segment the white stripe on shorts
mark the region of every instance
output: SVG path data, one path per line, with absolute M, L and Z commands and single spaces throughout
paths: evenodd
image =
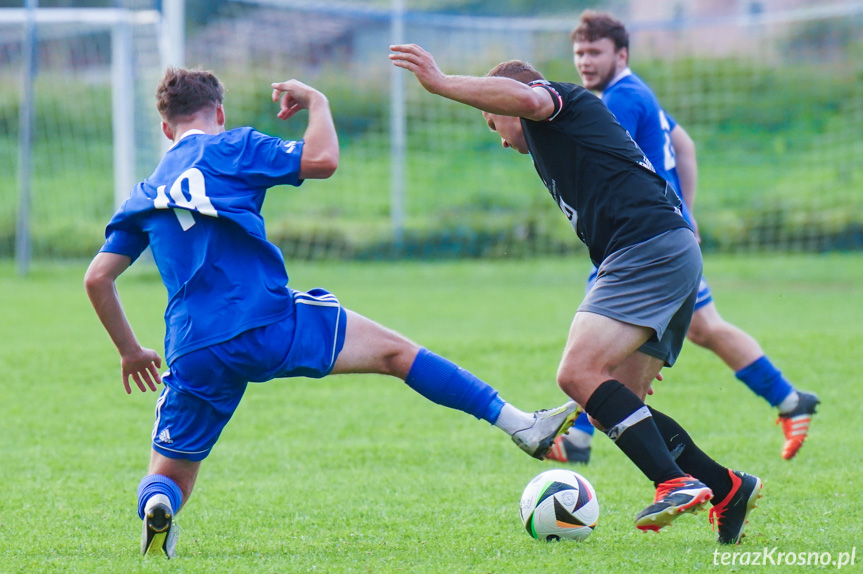
M 310 296 L 305 293 L 300 293 L 296 292 L 294 298 L 295 303 L 319 306 L 339 307 L 339 303 L 336 297 L 331 294 L 318 298 Z
M 325 307 L 334 307 L 338 309 L 335 325 L 336 327 L 331 347 L 332 351 L 329 366 L 331 370 L 336 360 L 336 348 L 338 337 L 338 327 L 341 316 L 341 306 L 338 300 L 334 294 L 330 293 L 317 297 L 313 296 L 308 293 L 299 291 L 293 291 L 293 297 L 295 304 L 300 304 Z
M 152 440 L 155 441 L 161 417 L 161 408 L 165 401 L 167 397 L 166 396 L 169 391 L 169 387 L 164 387 L 164 392 L 160 394 L 157 400 L 155 408 L 155 420 L 152 432 Z M 169 369 L 162 376 L 163 378 L 171 373 Z

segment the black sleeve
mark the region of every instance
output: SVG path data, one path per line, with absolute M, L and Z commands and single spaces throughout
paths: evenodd
M 554 106 L 553 113 L 544 121 L 553 121 L 558 115 L 562 109 L 563 105 L 563 99 L 558 91 L 546 80 L 540 80 L 542 79 L 529 82 L 528 84 L 531 88 L 536 87 L 540 87 L 546 89 L 551 94 Z

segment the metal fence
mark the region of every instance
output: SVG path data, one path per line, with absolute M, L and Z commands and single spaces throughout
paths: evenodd
M 206 14 L 186 23 L 185 64 L 214 70 L 227 86 L 228 126 L 251 125 L 276 136 L 300 138 L 305 118 L 279 122 L 268 93 L 270 81 L 295 77 L 319 88 L 329 96 L 342 144 L 341 166 L 333 178 L 270 191 L 264 211 L 271 239 L 291 258 L 346 257 L 360 258 L 480 256 L 511 257 L 578 250 L 578 243 L 536 176 L 529 159 L 503 149 L 475 110 L 425 93 L 408 73 L 390 66 L 388 45 L 403 40 L 429 48 L 445 73 L 482 74 L 501 60 L 518 58 L 533 62 L 551 80 L 578 82 L 568 35 L 581 9 L 552 17 L 499 17 L 458 12 L 438 13 L 410 0 L 339 2 L 225 0 L 206 4 Z M 730 250 L 762 249 L 809 250 L 859 248 L 863 242 L 863 66 L 863 2 L 767 2 L 612 3 L 632 31 L 631 67 L 651 85 L 665 108 L 691 133 L 698 147 L 699 181 L 696 210 L 705 249 Z M 113 203 L 115 170 L 109 68 L 99 50 L 111 50 L 105 35 L 78 35 L 62 48 L 46 34 L 39 34 L 40 73 L 36 80 L 32 227 L 35 256 L 81 256 L 98 248 Z M 154 117 L 152 92 L 164 62 L 158 52 L 161 33 L 157 24 L 134 41 L 135 176 L 144 178 L 159 159 L 158 120 Z M 16 174 L 20 100 L 21 28 L 0 23 L 0 125 L 0 170 Z M 15 186 L 7 179 L 0 190 L 0 255 L 11 255 L 18 204 Z M 59 76 L 66 87 L 62 93 L 52 87 Z

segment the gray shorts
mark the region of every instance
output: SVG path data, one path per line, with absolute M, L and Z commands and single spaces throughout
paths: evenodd
M 641 243 L 621 249 L 611 254 L 599 267 L 596 281 L 577 310 L 598 314 L 623 322 L 653 329 L 655 335 L 638 349 L 643 352 L 664 361 L 666 366 L 672 366 L 680 352 L 691 320 L 702 272 L 702 260 L 700 248 L 692 231 L 687 228 L 679 228 L 664 233 Z

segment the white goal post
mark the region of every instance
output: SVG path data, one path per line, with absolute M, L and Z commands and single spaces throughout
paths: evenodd
M 25 9 L 0 9 L 0 27 L 7 29 L 18 27 L 23 30 L 22 50 L 24 57 L 21 73 L 21 95 L 19 119 L 19 143 L 17 169 L 18 201 L 16 232 L 16 260 L 19 274 L 27 273 L 31 256 L 30 239 L 32 160 L 34 109 L 34 81 L 39 72 L 38 43 L 43 34 L 53 37 L 105 31 L 110 33 L 110 67 L 114 205 L 118 206 L 128 195 L 129 191 L 136 181 L 135 101 L 136 95 L 135 76 L 136 56 L 133 41 L 133 28 L 152 27 L 157 31 L 160 67 L 183 64 L 185 0 L 164 0 L 162 13 L 156 10 L 131 10 L 123 8 L 38 8 L 35 1 L 31 0 Z
M 181 0 L 125 0 L 114 3 L 161 10 L 95 9 L 30 9 L 40 54 L 32 97 L 22 98 L 22 80 L 31 66 L 23 65 L 22 30 L 27 30 L 27 10 L 0 10 L 0 173 L 18 174 L 22 192 L 15 191 L 16 177 L 0 178 L 0 258 L 10 258 L 28 233 L 15 231 L 17 209 L 26 215 L 34 258 L 84 258 L 98 250 L 113 204 L 126 196 L 131 185 L 148 175 L 167 147 L 153 102 L 153 89 L 167 64 L 215 69 L 228 87 L 230 127 L 249 125 L 281 137 L 301 138 L 303 121 L 277 121 L 266 88 L 275 77 L 296 77 L 327 93 L 340 135 L 341 158 L 338 173 L 325 182 L 313 182 L 289 193 L 271 193 L 264 208 L 269 237 L 289 258 L 500 257 L 569 253 L 581 247 L 549 203 L 533 171 L 499 150 L 499 142 L 471 108 L 430 95 L 386 57 L 388 45 L 405 41 L 425 46 L 446 73 L 482 74 L 502 60 L 527 59 L 554 80 L 578 83 L 569 36 L 581 10 L 574 6 L 557 15 L 496 16 L 462 7 L 438 13 L 428 0 L 222 0 L 186 6 Z M 699 148 L 698 217 L 703 249 L 730 252 L 746 250 L 830 250 L 863 248 L 863 199 L 858 192 L 863 176 L 863 59 L 863 1 L 669 2 L 617 4 L 631 35 L 633 69 L 652 87 L 668 113 L 684 126 Z M 27 117 L 34 125 L 30 144 L 23 142 Z M 21 197 L 32 186 L 30 209 Z

